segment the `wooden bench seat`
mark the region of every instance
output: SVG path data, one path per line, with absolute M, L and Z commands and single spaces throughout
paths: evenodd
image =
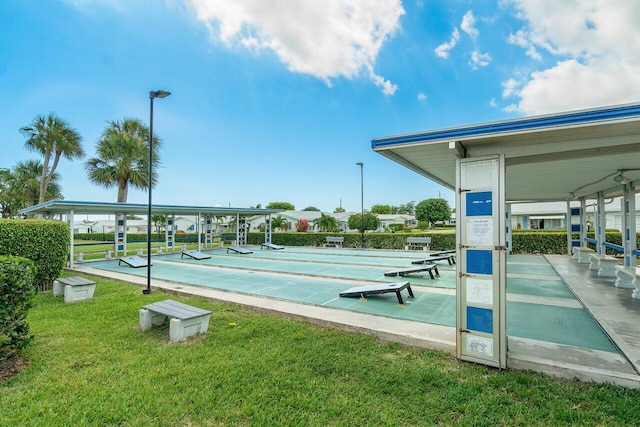
M 176 342 L 184 340 L 190 336 L 207 331 L 211 312 L 169 299 L 167 300 L 146 305 L 139 311 L 140 331 L 145 331 L 149 329 L 154 325 L 162 324 L 168 317 L 170 320 L 170 342 Z

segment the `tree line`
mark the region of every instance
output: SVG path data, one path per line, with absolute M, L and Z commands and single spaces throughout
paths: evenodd
M 56 170 L 62 157 L 69 160 L 83 159 L 85 155 L 80 134 L 65 120 L 53 113 L 36 116 L 30 124 L 19 129 L 20 133 L 26 138 L 25 148 L 40 155 L 40 159 L 35 159 L 17 162 L 12 168 L 0 168 L 0 205 L 2 217 L 15 217 L 19 210 L 49 200 L 63 198 L 59 174 Z M 145 190 L 149 187 L 149 129 L 141 120 L 134 118 L 125 118 L 108 122 L 96 144 L 96 156 L 84 161 L 83 166 L 91 183 L 108 188 L 117 187 L 117 202 L 126 203 L 129 186 Z M 156 170 L 160 162 L 161 139 L 154 133 L 152 160 L 154 169 L 151 179 L 152 186 L 156 185 L 158 177 Z
M 50 200 L 63 198 L 59 174 L 56 170 L 62 157 L 70 161 L 85 158 L 81 135 L 65 120 L 52 113 L 36 116 L 30 124 L 20 128 L 20 132 L 25 138 L 25 148 L 40 155 L 40 159 L 20 161 L 10 168 L 0 168 L 0 202 L 1 216 L 5 218 L 15 217 L 20 209 Z M 141 120 L 134 118 L 108 121 L 96 144 L 96 156 L 83 161 L 83 166 L 91 183 L 107 188 L 117 187 L 117 202 L 126 204 L 129 186 L 144 190 L 149 189 L 149 129 Z M 374 205 L 362 215 L 354 214 L 349 219 L 349 228 L 361 230 L 376 230 L 379 224 L 377 214 L 415 214 L 418 221 L 427 221 L 432 225 L 439 221 L 448 221 L 452 212 L 445 199 L 426 199 L 417 204 L 413 201 L 399 206 L 383 205 Z M 160 157 L 161 139 L 154 133 L 153 141 L 151 186 L 157 185 Z M 322 229 L 329 231 L 338 231 L 337 221 L 331 215 L 323 214 L 315 223 Z M 287 202 L 271 202 L 265 208 L 295 210 L 295 206 Z M 319 211 L 316 207 L 310 206 L 302 210 Z M 341 206 L 335 209 L 334 213 L 345 212 Z

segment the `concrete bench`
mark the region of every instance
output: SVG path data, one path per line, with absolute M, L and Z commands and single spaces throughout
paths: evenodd
M 75 302 L 92 298 L 96 287 L 96 282 L 82 277 L 77 276 L 75 277 L 59 278 L 54 280 L 52 293 L 55 298 L 64 294 L 64 299 L 65 303 Z
M 589 257 L 590 262 L 589 267 L 590 270 L 597 270 L 598 276 L 603 277 L 616 277 L 616 266 L 619 265 L 618 259 L 612 257 L 605 254 L 598 254 L 592 253 Z
M 425 251 L 429 250 L 430 245 L 431 241 L 431 237 L 408 237 L 406 241 L 405 250 L 420 249 Z
M 190 336 L 207 331 L 211 312 L 172 300 L 166 300 L 159 302 L 146 305 L 139 311 L 140 328 L 142 332 L 149 329 L 154 325 L 162 324 L 168 317 L 170 320 L 170 342 L 176 342 L 184 340 Z
M 331 246 L 338 247 L 342 248 L 344 241 L 344 237 L 340 237 L 328 236 L 324 245 L 322 246 L 326 247 Z
M 574 247 L 573 250 L 573 259 L 577 261 L 579 263 L 589 263 L 589 257 L 590 255 L 595 253 L 596 252 L 592 249 L 588 247 Z
M 616 271 L 616 277 L 615 286 L 621 288 L 626 288 L 635 289 L 632 295 L 635 298 L 640 298 L 638 287 L 640 287 L 640 272 L 637 267 L 628 267 L 619 265 L 615 267 Z

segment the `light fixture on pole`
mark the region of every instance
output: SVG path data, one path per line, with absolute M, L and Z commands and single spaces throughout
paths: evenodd
M 364 234 L 365 228 L 364 223 L 365 225 L 364 216 L 364 208 L 363 187 L 363 162 L 357 162 L 355 165 L 360 166 L 361 178 L 361 248 L 364 248 Z
M 153 145 L 153 107 L 155 98 L 164 98 L 172 94 L 170 92 L 161 90 L 149 91 L 150 107 L 149 144 L 148 186 L 148 207 L 147 230 L 147 287 L 143 290 L 143 294 L 151 294 L 151 233 L 152 221 L 151 217 L 152 213 L 152 185 Z

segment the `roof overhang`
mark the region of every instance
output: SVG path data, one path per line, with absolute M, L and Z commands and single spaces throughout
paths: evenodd
M 394 136 L 377 138 L 372 141 L 372 150 L 452 190 L 455 186 L 455 163 L 457 158 L 469 158 L 504 153 L 506 166 L 506 197 L 508 201 L 550 201 L 593 196 L 600 191 L 611 196 L 620 192 L 622 185 L 612 179 L 622 170 L 625 177 L 632 181 L 640 181 L 640 104 L 623 105 L 502 121 Z
M 75 214 L 104 214 L 146 215 L 148 212 L 148 204 L 117 203 L 52 200 L 23 209 L 18 212 L 20 214 L 41 214 L 45 215 L 66 214 L 72 212 Z M 171 205 L 152 205 L 152 215 L 210 215 L 214 216 L 255 215 L 267 215 L 286 211 L 283 209 L 236 208 L 230 207 L 185 206 Z

